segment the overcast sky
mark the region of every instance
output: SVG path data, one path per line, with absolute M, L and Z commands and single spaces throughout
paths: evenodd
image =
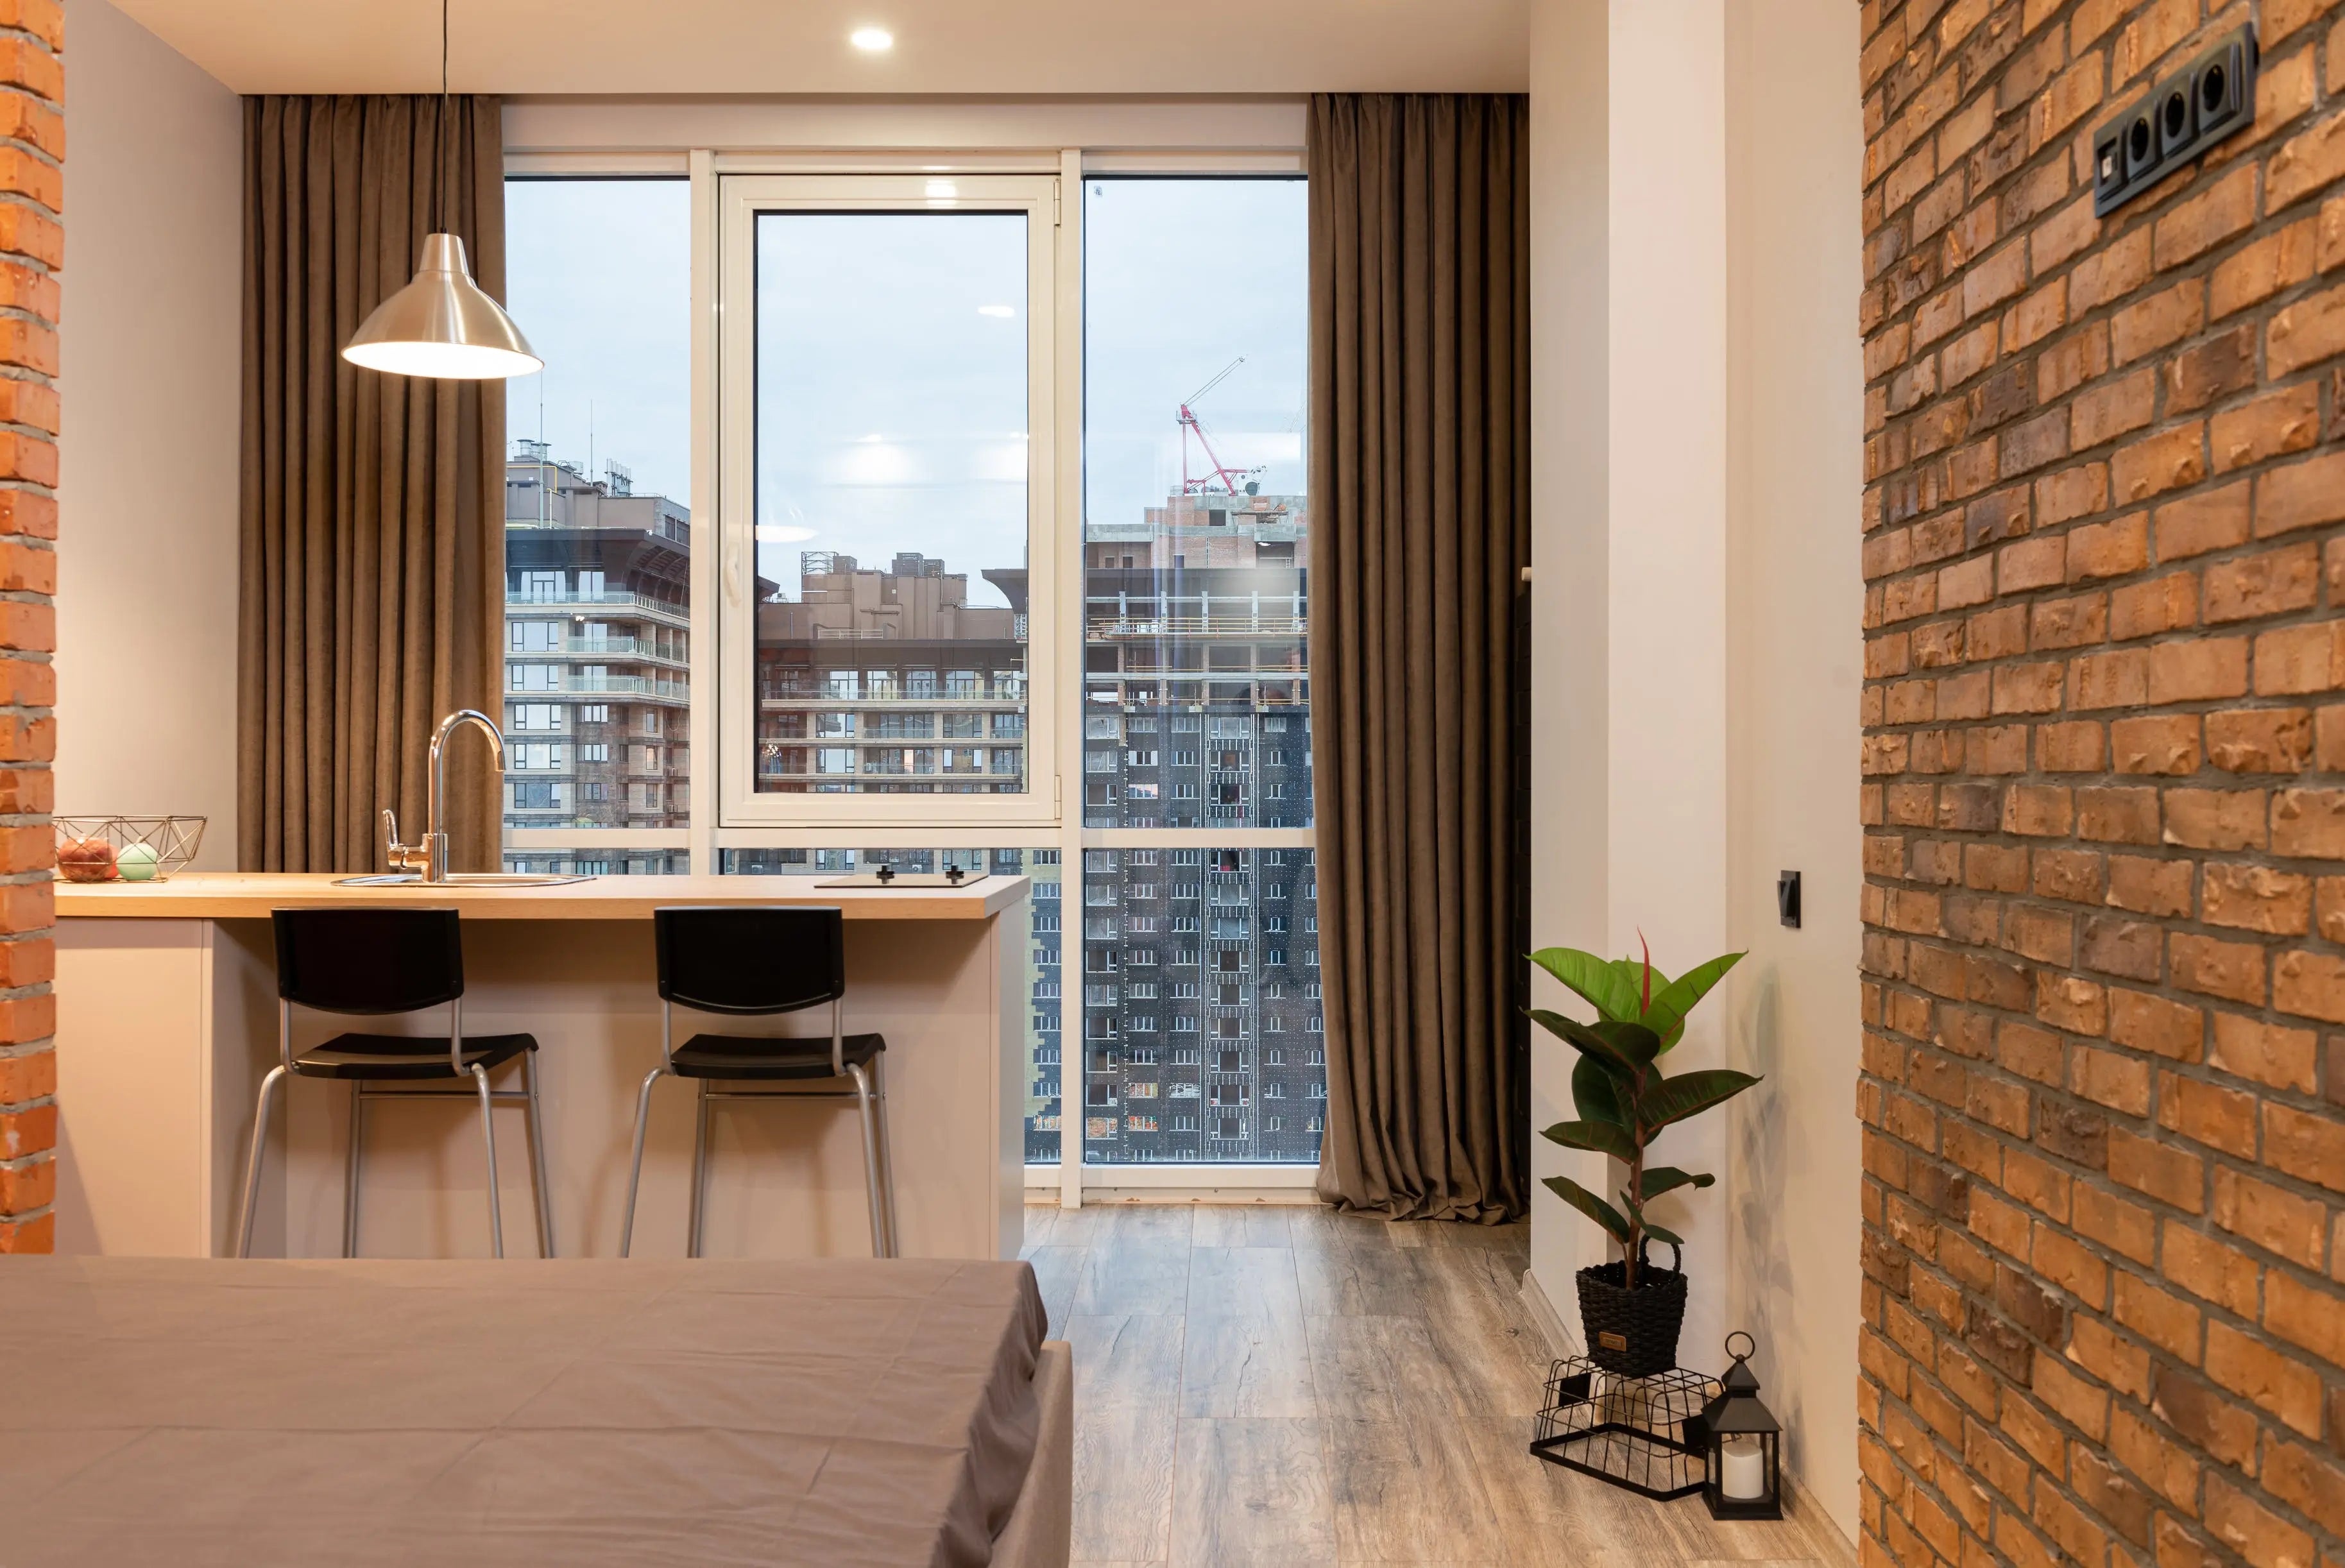
M 900 550 L 939 555 L 970 578 L 971 602 L 1001 603 L 980 572 L 1024 563 L 1026 225 L 1013 215 L 770 215 L 760 220 L 757 248 L 759 571 L 796 592 L 799 551 L 834 549 L 881 565 Z M 1086 183 L 1086 516 L 1092 521 L 1132 521 L 1180 487 L 1183 445 L 1175 415 L 1180 402 L 1242 356 L 1245 362 L 1193 405 L 1217 453 L 1232 469 L 1261 468 L 1264 491 L 1301 491 L 1306 346 L 1304 187 L 1300 180 L 1095 180 Z M 507 188 L 509 304 L 547 369 L 508 383 L 510 434 L 550 440 L 557 458 L 628 466 L 636 491 L 689 501 L 688 187 L 682 181 L 513 181 Z M 1192 440 L 1190 473 L 1210 466 Z

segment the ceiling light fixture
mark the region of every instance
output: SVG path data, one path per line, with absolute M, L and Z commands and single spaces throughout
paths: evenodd
M 850 34 L 849 42 L 858 50 L 871 54 L 884 53 L 892 49 L 894 43 L 893 35 L 886 29 L 877 26 L 863 26 Z
M 471 274 L 462 240 L 446 229 L 445 156 L 451 116 L 448 69 L 448 0 L 442 0 L 442 100 L 434 147 L 434 224 L 425 241 L 413 280 L 381 303 L 368 317 L 340 353 L 349 362 L 381 372 L 431 379 L 489 379 L 534 373 L 543 368 L 522 330 L 498 303 L 480 288 Z

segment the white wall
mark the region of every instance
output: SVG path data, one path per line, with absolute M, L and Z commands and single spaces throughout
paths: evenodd
M 1728 1329 L 1752 1330 L 1770 1401 L 1790 1422 L 1793 1471 L 1846 1534 L 1854 1535 L 1859 1139 L 1854 1112 L 1861 844 L 1857 799 L 1862 376 L 1857 333 L 1860 124 L 1854 18 L 1842 0 L 1770 0 L 1761 26 L 1728 0 L 1538 0 L 1532 25 L 1535 485 L 1535 940 L 1624 953 L 1643 935 L 1672 972 L 1732 948 L 1751 954 L 1668 1059 L 1670 1072 L 1724 1063 L 1766 1077 L 1729 1110 L 1664 1135 L 1662 1158 L 1722 1179 L 1656 1209 L 1688 1238 L 1692 1285 L 1681 1358 L 1715 1368 Z M 1541 1189 L 1533 1200 L 1532 1275 L 1575 1330 L 1574 1268 L 1605 1255 L 1594 1229 Z M 1536 1042 L 1533 1128 L 1568 1114 L 1568 1048 Z M 1802 871 L 1809 910 L 1799 932 L 1775 924 L 1773 882 L 1780 869 Z M 1539 1175 L 1578 1159 L 1602 1166 L 1533 1138 Z
M 205 814 L 209 820 L 198 866 L 232 867 L 235 855 L 241 158 L 238 97 L 103 0 L 75 0 L 69 21 L 67 242 L 62 281 L 57 807 L 60 811 Z

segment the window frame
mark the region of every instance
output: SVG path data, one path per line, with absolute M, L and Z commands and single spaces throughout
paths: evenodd
M 718 369 L 720 573 L 715 603 L 719 655 L 712 739 L 716 744 L 719 829 L 868 829 L 980 830 L 995 834 L 1056 829 L 1061 808 L 1056 754 L 1061 671 L 1054 654 L 1064 626 L 1059 592 L 1068 521 L 1059 489 L 1060 383 L 1059 177 L 1054 175 L 817 174 L 726 174 L 718 177 L 720 266 Z M 1017 213 L 1027 220 L 1028 608 L 1025 756 L 1027 789 L 1015 794 L 762 794 L 755 790 L 756 728 L 755 482 L 756 464 L 756 242 L 758 219 L 766 214 L 828 213 Z M 930 194 L 948 182 L 954 195 Z
M 622 178 L 684 175 L 691 186 L 691 515 L 718 519 L 721 548 L 693 552 L 689 710 L 695 750 L 686 829 L 506 829 L 508 849 L 624 855 L 628 850 L 687 848 L 694 875 L 718 874 L 725 850 L 790 848 L 1057 849 L 1064 899 L 1078 905 L 1085 848 L 1315 848 L 1313 828 L 1086 829 L 1080 793 L 1084 594 L 1082 503 L 1083 365 L 1082 182 L 1085 177 L 1295 177 L 1304 172 L 1300 147 L 1201 150 L 1186 146 L 1053 154 L 837 149 L 772 155 L 672 147 L 587 152 L 507 152 L 507 177 Z M 796 180 L 851 175 L 868 178 L 1040 181 L 1050 191 L 1051 228 L 1030 217 L 1030 236 L 1055 236 L 1055 244 L 1030 246 L 1030 406 L 1047 389 L 1050 418 L 1030 420 L 1030 442 L 1051 450 L 1047 470 L 1030 470 L 1030 520 L 1044 481 L 1050 492 L 1049 524 L 1030 531 L 1030 616 L 1026 754 L 1030 783 L 1052 782 L 1020 797 L 871 796 L 911 802 L 922 821 L 779 811 L 746 822 L 726 813 L 726 752 L 755 757 L 755 723 L 726 744 L 725 582 L 746 583 L 754 565 L 753 516 L 729 510 L 725 487 L 726 335 L 755 330 L 727 319 L 722 287 L 726 248 L 746 225 L 724 223 L 726 201 L 753 189 L 791 190 Z M 1089 1164 L 1082 1157 L 1083 990 L 1062 978 L 1056 998 L 1020 999 L 1060 1010 L 1061 1160 L 1025 1167 L 1029 1192 L 1056 1191 L 1065 1208 L 1103 1196 L 1251 1197 L 1313 1189 L 1319 1167 L 1306 1164 Z M 1041 808 L 939 824 L 934 806 L 990 799 Z M 1082 926 L 1073 919 L 1058 929 L 1061 977 L 1082 974 Z M 1046 570 L 1056 646 L 1044 643 L 1032 618 Z M 1037 300 L 1030 276 L 1040 251 L 1049 252 L 1052 288 Z M 1052 352 L 1040 370 L 1031 351 L 1032 332 L 1048 317 Z M 733 679 L 751 677 L 753 620 Z M 799 804 L 823 796 L 766 797 Z M 1046 715 L 1052 733 L 1034 733 Z

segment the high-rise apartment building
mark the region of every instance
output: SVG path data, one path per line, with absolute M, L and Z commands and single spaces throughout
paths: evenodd
M 1088 1158 L 1103 1162 L 1315 1160 L 1325 1097 L 1313 860 L 1308 849 L 1163 847 L 1087 849 L 1079 895 L 1083 926 L 1081 1120 Z M 1304 567 L 1308 519 L 1303 496 L 1180 493 L 1132 524 L 1093 522 L 1086 529 L 1083 822 L 1097 829 L 1300 827 L 1310 823 L 1311 763 Z
M 798 596 L 764 598 L 757 612 L 758 710 L 756 788 L 776 793 L 949 794 L 1014 793 L 1023 789 L 1026 738 L 1025 570 L 994 569 L 983 574 L 1009 602 L 999 606 L 970 605 L 967 574 L 948 572 L 942 561 L 905 551 L 883 568 L 863 566 L 854 556 L 829 551 L 803 552 Z
M 575 462 L 552 458 L 542 442 L 520 441 L 508 463 L 506 484 L 506 643 L 502 706 L 508 745 L 503 817 L 508 828 L 664 828 L 684 826 L 688 811 L 690 760 L 689 652 L 690 518 L 686 508 L 665 497 L 633 494 L 626 470 L 614 463 L 592 479 Z M 682 871 L 681 851 L 592 851 L 592 869 L 606 873 Z M 512 850 L 504 857 L 513 869 L 573 869 L 576 855 Z

